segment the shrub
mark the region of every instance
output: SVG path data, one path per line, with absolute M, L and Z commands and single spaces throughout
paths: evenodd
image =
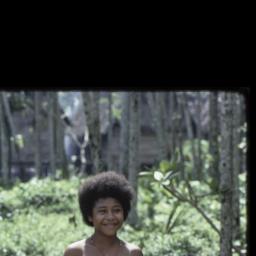
M 72 242 L 88 237 L 93 232 L 92 228 L 85 225 L 80 215 L 76 194 L 80 182 L 78 178 L 74 178 L 69 181 L 33 180 L 27 183 L 17 185 L 9 190 L 0 190 L 0 207 L 1 211 L 0 226 L 0 256 L 54 256 L 63 255 L 66 246 Z M 136 229 L 125 223 L 120 232 L 120 237 L 125 240 L 139 245 L 143 250 L 145 256 L 212 256 L 218 255 L 219 245 L 219 239 L 218 235 L 195 209 L 188 204 L 179 202 L 174 198 L 162 187 L 160 182 L 148 179 L 146 175 L 139 179 L 138 200 L 138 211 L 140 223 Z M 220 204 L 217 196 L 205 196 L 200 201 L 200 205 L 218 227 L 219 219 Z M 240 175 L 241 197 L 241 218 L 242 230 L 245 235 L 245 179 L 244 175 Z M 204 193 L 208 191 L 207 185 L 192 182 L 191 184 L 198 194 Z M 178 190 L 187 194 L 182 181 L 176 184 Z M 167 220 L 172 212 L 174 212 L 170 221 Z
M 0 198 L 0 218 L 12 218 L 14 214 L 28 211 L 29 209 L 38 210 L 45 214 L 53 212 L 71 212 L 73 207 L 72 203 L 74 200 L 77 194 L 78 179 L 73 179 L 70 181 L 52 181 L 48 178 L 43 180 L 34 179 L 27 183 L 20 183 L 15 186 L 10 190 L 6 191 L 1 191 Z

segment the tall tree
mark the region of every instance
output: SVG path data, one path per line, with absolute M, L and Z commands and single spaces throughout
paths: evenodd
M 14 144 L 14 150 L 13 150 L 12 149 L 12 143 L 10 146 L 9 154 L 11 159 L 12 151 L 13 151 L 15 150 L 15 152 L 17 156 L 17 161 L 20 165 L 21 161 L 20 152 L 20 145 L 17 141 L 17 133 L 16 129 L 12 115 L 10 107 L 10 104 L 7 95 L 7 93 L 3 92 L 2 93 L 2 99 L 3 107 L 6 119 L 7 129 L 10 134 L 9 138 L 11 137 L 13 138 Z M 21 164 L 20 167 L 20 177 L 21 181 L 25 181 L 25 170 L 23 166 Z M 8 143 L 10 143 L 10 139 L 8 141 Z
M 171 115 L 170 98 L 170 94 L 169 92 L 165 92 L 164 98 L 165 102 L 164 111 L 164 119 L 165 131 L 165 135 L 167 151 L 167 159 L 170 160 L 171 160 L 172 151 L 171 140 L 171 126 L 170 128 L 171 120 L 170 122 Z
M 160 143 L 161 159 L 168 159 L 168 143 L 167 134 L 168 136 L 167 127 L 167 122 L 166 118 L 167 114 L 166 109 L 166 102 L 165 98 L 166 94 L 165 92 L 156 92 L 156 105 L 155 105 L 157 116 L 157 130 L 159 134 Z
M 232 207 L 232 169 L 231 171 L 232 163 L 232 118 L 231 97 L 230 93 L 225 92 L 221 92 L 220 95 L 221 98 L 220 115 L 221 142 L 220 149 L 220 184 L 221 218 L 221 226 L 220 249 L 220 256 L 232 256 L 232 218 L 233 214 Z
M 137 196 L 138 178 L 139 156 L 138 158 L 139 152 L 139 140 L 140 132 L 139 111 L 139 101 L 140 97 L 139 92 L 130 92 L 130 118 L 129 139 L 129 164 L 128 179 L 135 191 L 135 197 L 133 202 L 133 206 L 130 214 L 129 223 L 134 226 L 137 222 L 138 217 L 137 212 Z
M 39 91 L 35 91 L 34 94 L 35 116 L 35 165 L 36 173 L 38 178 L 42 177 L 41 166 L 41 151 L 40 153 L 41 144 L 40 140 L 41 128 L 40 109 L 41 102 L 40 99 L 40 93 Z
M 157 160 L 160 161 L 166 159 L 168 159 L 168 155 L 167 148 L 168 150 L 166 139 L 167 131 L 165 130 L 166 126 L 164 122 L 166 122 L 164 114 L 164 93 L 162 92 L 158 92 L 154 93 L 152 92 L 148 92 L 147 95 L 148 105 L 149 105 L 152 118 L 156 133 L 156 137 L 158 142 L 158 153 Z
M 197 127 L 196 131 L 197 139 L 197 167 L 196 165 L 197 173 L 198 177 L 197 175 L 198 180 L 202 180 L 203 176 L 202 167 L 202 158 L 201 141 L 202 137 L 201 126 L 201 92 L 200 91 L 196 92 L 196 111 L 197 115 L 196 117 L 197 123 L 196 127 Z
M 111 170 L 113 169 L 113 153 L 112 146 L 113 130 L 112 113 L 112 92 L 109 92 L 108 97 L 108 119 L 109 123 L 108 136 L 108 150 L 107 161 L 108 169 Z
M 93 156 L 95 164 L 95 167 L 97 171 L 101 171 L 103 168 L 101 158 L 101 141 L 100 122 L 100 107 L 99 103 L 100 99 L 100 93 L 96 91 L 92 93 L 92 107 L 93 113 L 92 117 L 93 123 L 93 138 L 94 136 L 93 143 L 93 148 L 92 153 L 93 151 Z
M 232 179 L 233 195 L 232 200 L 233 198 L 232 204 L 233 210 L 233 240 L 238 239 L 239 239 L 240 233 L 240 210 L 239 197 L 240 199 L 239 190 L 239 176 L 241 164 L 241 159 L 242 151 L 241 153 L 239 148 L 240 138 L 240 128 L 242 111 L 241 110 L 241 97 L 238 93 L 234 93 L 232 96 L 233 120 L 232 118 L 233 124 L 232 122 L 233 128 L 233 147 L 232 145 L 233 151 L 233 164 L 232 168 L 233 172 Z
M 181 96 L 183 103 L 184 112 L 185 124 L 187 132 L 187 136 L 191 144 L 191 149 L 194 166 L 193 170 L 192 171 L 191 177 L 193 180 L 197 178 L 196 165 L 196 151 L 194 138 L 194 134 L 192 124 L 192 119 L 188 104 L 187 94 L 184 91 L 183 94 Z
M 248 116 L 245 114 L 241 116 L 241 124 L 240 135 L 240 142 L 244 141 L 245 142 L 246 142 L 247 134 L 247 120 Z M 241 149 L 243 153 L 241 157 L 242 157 L 241 166 L 241 172 L 246 172 L 247 168 L 247 160 L 248 154 L 246 154 L 247 150 L 247 143 L 243 143 L 244 145 Z M 245 95 L 241 94 L 240 97 L 241 109 L 242 113 L 249 113 L 247 109 L 247 106 L 245 102 Z
M 92 156 L 93 172 L 95 173 L 100 172 L 102 168 L 101 163 L 101 155 L 100 148 L 101 144 L 100 135 L 100 125 L 99 104 L 99 92 L 94 91 L 96 92 L 83 92 L 84 109 L 85 113 L 86 121 L 88 129 L 89 135 L 89 143 L 91 151 Z
M 183 134 L 183 119 L 184 121 L 183 114 L 183 107 L 184 101 L 183 103 L 182 93 L 178 93 L 177 91 L 176 95 L 177 99 L 177 127 L 179 127 L 178 131 L 177 132 L 177 139 L 178 149 L 180 157 L 179 163 L 180 169 L 180 178 L 181 180 L 185 178 L 184 166 L 185 166 L 183 150 L 183 139 L 184 141 Z
M 212 161 L 210 169 L 210 174 L 213 179 L 213 190 L 217 191 L 219 188 L 220 177 L 219 168 L 219 146 L 218 137 L 220 129 L 219 127 L 218 108 L 218 93 L 219 92 L 215 91 L 214 92 L 210 92 L 209 99 L 209 151 L 212 157 Z
M 122 92 L 122 103 L 121 122 L 120 141 L 120 151 L 119 168 L 120 172 L 124 174 L 127 178 L 128 176 L 128 169 L 129 149 L 129 127 L 130 123 L 129 118 L 130 100 L 129 93 L 127 92 Z
M 4 92 L 1 92 L 0 103 L 0 131 L 1 155 L 1 173 L 3 178 L 3 182 L 4 184 L 8 184 L 9 180 L 8 177 L 9 167 L 8 160 L 8 156 L 9 144 L 7 140 L 8 140 L 6 122 L 4 113 L 3 100 L 4 96 Z
M 55 144 L 56 140 L 55 135 L 54 116 L 55 115 L 54 110 L 54 92 L 50 91 L 52 92 L 48 92 L 48 122 L 49 140 L 49 153 L 50 171 L 50 176 L 54 177 L 55 179 L 56 171 L 56 157 Z
M 176 107 L 175 98 L 176 100 L 175 92 L 170 92 L 169 94 L 170 110 L 169 115 L 170 113 L 169 123 L 170 121 L 170 136 L 169 136 L 171 143 L 171 154 L 174 159 L 175 155 L 175 150 L 177 142 L 176 141 Z

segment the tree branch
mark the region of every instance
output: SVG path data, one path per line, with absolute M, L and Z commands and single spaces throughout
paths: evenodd
M 178 191 L 171 182 L 170 185 L 172 187 L 169 187 L 165 185 L 162 184 L 163 187 L 168 191 L 176 198 L 181 201 L 189 203 L 191 206 L 195 208 L 208 223 L 217 233 L 220 237 L 221 233 L 221 232 L 203 210 L 203 209 L 200 208 L 198 204 L 198 198 L 195 194 L 192 188 L 187 180 L 186 179 L 186 184 L 188 187 L 190 193 L 189 198 L 183 195 L 179 192 Z M 232 245 L 232 247 L 240 256 L 244 256 L 245 254 L 242 253 L 240 248 L 234 245 Z

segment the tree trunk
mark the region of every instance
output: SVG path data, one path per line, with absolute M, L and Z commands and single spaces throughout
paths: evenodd
M 8 156 L 9 145 L 8 140 L 6 122 L 4 113 L 3 100 L 4 95 L 3 97 L 4 92 L 1 92 L 0 103 L 0 133 L 1 151 L 1 172 L 3 180 L 3 184 L 5 184 L 5 185 L 9 183 L 8 175 L 9 171 Z
M 187 138 L 190 140 L 192 140 L 194 137 L 193 131 L 191 118 L 190 116 L 190 112 L 188 111 L 187 100 L 186 93 L 184 92 L 182 92 L 181 97 L 183 109 L 183 113 L 184 115 L 186 128 L 187 134 Z
M 41 154 L 40 150 L 41 146 L 40 137 L 41 132 L 40 113 L 40 107 L 41 103 L 40 98 L 40 92 L 36 91 L 35 93 L 34 91 L 34 96 L 35 114 L 35 166 L 37 177 L 40 178 L 42 177 L 41 168 Z
M 54 92 L 48 92 L 48 120 L 49 138 L 49 153 L 50 171 L 50 176 L 54 178 L 55 178 L 56 174 L 56 162 L 55 145 L 56 137 L 55 139 L 54 114 L 55 116 L 54 109 Z
M 158 152 L 157 161 L 160 162 L 160 161 L 168 158 L 167 153 L 167 147 L 165 134 L 167 133 L 164 130 L 165 127 L 164 122 L 163 110 L 164 106 L 163 107 L 164 99 L 164 94 L 160 92 L 155 93 L 149 92 L 147 94 L 147 98 L 150 109 L 151 114 L 156 133 L 156 137 L 158 142 Z
M 8 131 L 10 134 L 9 138 L 12 137 L 13 139 L 14 145 L 14 150 L 12 150 L 12 146 L 13 144 L 10 143 L 10 145 L 9 155 L 13 155 L 10 152 L 15 150 L 17 157 L 17 161 L 20 162 L 20 148 L 19 144 L 17 144 L 17 135 L 11 112 L 9 102 L 6 93 L 2 92 L 2 97 L 4 109 L 4 111 L 7 123 Z M 25 181 L 25 170 L 21 165 L 20 167 L 20 177 L 21 181 Z M 8 141 L 10 142 L 10 140 Z
M 200 91 L 196 93 L 196 97 L 197 121 L 197 130 L 196 128 L 197 134 L 197 172 L 198 176 L 197 178 L 198 180 L 202 180 L 203 178 L 203 172 L 202 167 L 203 169 L 202 158 L 201 141 L 202 137 L 201 126 L 201 96 Z
M 245 129 L 241 130 L 240 136 L 242 140 L 243 137 L 247 138 L 248 134 L 247 136 L 248 129 L 247 131 L 247 120 L 248 116 L 246 115 L 242 115 L 241 118 L 241 123 L 240 125 Z M 239 173 L 247 172 L 248 153 L 247 155 L 246 151 L 247 151 L 246 149 L 241 151 L 243 151 L 241 158 L 242 158 L 241 163 L 241 172 Z M 241 105 L 242 113 L 249 113 L 247 106 L 245 102 L 245 98 L 244 95 L 241 94 L 240 97 L 240 101 Z
M 213 179 L 213 184 L 214 184 L 212 188 L 214 191 L 218 191 L 219 187 L 220 180 L 219 165 L 219 146 L 218 137 L 219 133 L 218 104 L 218 92 L 210 92 L 210 96 L 209 115 L 210 115 L 209 122 L 209 150 L 212 157 L 212 161 L 210 169 L 210 174 Z
M 90 93 L 88 92 L 82 92 L 82 96 L 83 100 L 85 117 L 88 135 L 88 142 L 90 153 L 91 153 L 91 145 L 90 147 L 91 141 L 91 133 L 90 129 L 92 121 L 91 118 L 91 111 L 92 113 L 91 106 L 91 100 Z M 80 154 L 81 166 L 81 170 L 79 170 L 83 173 L 84 171 L 85 163 L 87 163 L 87 166 L 92 166 L 92 172 L 95 172 L 94 168 L 93 161 L 91 154 L 90 155 L 91 156 L 86 159 L 85 158 L 85 147 L 80 147 Z M 85 131 L 86 133 L 86 129 L 85 127 Z
M 89 135 L 89 143 L 91 151 L 92 159 L 92 163 L 93 173 L 97 173 L 101 171 L 102 168 L 100 160 L 100 126 L 99 105 L 99 92 L 83 92 L 84 106 L 84 108 Z
M 99 172 L 104 169 L 101 161 L 101 141 L 100 122 L 100 111 L 99 107 L 100 99 L 100 93 L 98 92 L 93 92 L 92 96 L 93 116 L 93 123 L 94 137 L 94 141 L 93 146 L 94 144 L 94 148 L 93 152 L 95 152 L 93 155 L 94 158 L 95 156 L 95 167 L 98 172 Z
M 128 176 L 128 168 L 129 150 L 129 145 L 128 147 L 129 141 L 129 129 L 130 124 L 129 117 L 130 99 L 129 94 L 128 92 L 123 92 L 122 95 L 122 107 L 121 122 L 120 141 L 120 154 L 119 171 L 125 175 L 127 178 Z
M 175 162 L 175 155 L 176 141 L 176 120 L 175 115 L 176 117 L 175 100 L 175 92 L 171 92 L 169 93 L 170 103 L 170 132 L 171 150 L 171 156 L 172 154 L 171 160 L 172 158 Z
M 196 169 L 195 171 L 196 165 L 196 161 L 197 161 L 196 157 L 196 153 L 194 135 L 192 125 L 192 121 L 191 114 L 189 110 L 189 107 L 187 101 L 187 94 L 183 92 L 183 96 L 184 108 L 184 115 L 186 127 L 187 132 L 187 136 L 191 144 L 191 149 L 194 166 L 193 170 L 192 171 L 190 179 L 194 180 L 197 178 Z
M 241 163 L 241 159 L 242 151 L 241 153 L 238 146 L 240 142 L 240 130 L 239 132 L 241 121 L 241 117 L 242 111 L 241 113 L 240 95 L 238 94 L 232 94 L 233 120 L 233 172 L 232 183 L 233 187 L 233 199 L 232 203 L 233 211 L 233 240 L 239 239 L 240 237 L 240 213 L 239 206 L 240 208 L 239 199 L 239 176 Z
M 177 127 L 179 127 L 178 132 L 177 130 L 178 136 L 177 140 L 178 144 L 178 148 L 180 156 L 179 166 L 180 168 L 180 177 L 179 175 L 180 180 L 184 180 L 185 176 L 184 169 L 185 164 L 184 160 L 183 147 L 183 125 L 182 120 L 184 120 L 182 110 L 183 110 L 183 106 L 182 95 L 181 95 L 178 93 L 176 93 L 177 101 Z
M 138 177 L 139 157 L 138 159 L 139 151 L 139 136 L 140 132 L 139 117 L 139 96 L 140 96 L 138 92 L 130 92 L 130 119 L 129 140 L 129 164 L 128 179 L 130 183 L 133 187 L 135 192 L 135 197 L 133 201 L 133 206 L 130 213 L 129 218 L 129 222 L 133 227 L 137 222 L 138 217 L 137 214 L 137 193 L 138 181 Z
M 161 155 L 161 160 L 167 160 L 168 158 L 168 144 L 167 133 L 166 114 L 166 110 L 165 93 L 163 92 L 157 92 L 156 95 L 156 107 L 155 105 L 157 116 L 157 130 L 160 143 L 159 143 Z
M 171 122 L 170 120 L 171 116 L 170 101 L 170 93 L 168 92 L 166 92 L 164 97 L 165 99 L 164 117 L 165 121 L 165 132 L 166 130 L 165 136 L 167 151 L 167 158 L 170 162 L 172 153 L 171 138 L 171 131 L 170 126 Z
M 108 137 L 108 145 L 107 160 L 108 170 L 112 170 L 113 168 L 113 155 L 112 146 L 113 130 L 112 113 L 112 92 L 109 92 L 108 97 L 108 118 L 109 122 Z
M 232 213 L 232 171 L 231 169 L 232 161 L 231 157 L 232 153 L 231 145 L 232 147 L 232 120 L 231 97 L 230 93 L 222 92 L 220 96 L 221 96 L 221 109 L 220 118 L 221 132 L 220 163 L 220 187 L 221 209 L 221 226 L 220 249 L 220 256 L 232 256 Z

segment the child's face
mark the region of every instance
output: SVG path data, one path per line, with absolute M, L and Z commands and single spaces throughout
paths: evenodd
M 93 224 L 95 231 L 99 232 L 105 235 L 110 236 L 116 235 L 117 230 L 121 227 L 124 220 L 124 214 L 123 209 L 121 205 L 116 199 L 110 197 L 108 198 L 104 198 L 100 199 L 96 202 L 92 212 L 92 216 L 88 218 Z

